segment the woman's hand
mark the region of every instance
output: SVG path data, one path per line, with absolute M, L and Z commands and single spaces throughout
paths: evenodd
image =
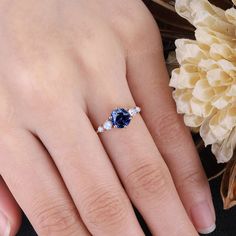
M 190 220 L 191 219 L 197 230 L 206 233 L 214 228 L 215 217 L 208 184 L 189 132 L 176 112 L 168 84 L 168 77 L 163 60 L 161 40 L 156 24 L 142 2 L 138 0 L 82 0 L 78 1 L 46 0 L 37 1 L 31 0 L 12 1 L 0 0 L 0 114 L 1 124 L 0 173 L 17 201 L 28 217 L 39 235 L 131 235 L 136 236 L 144 234 L 135 216 L 131 203 L 135 205 L 144 218 L 153 235 L 189 236 L 198 235 Z M 115 107 L 132 107 L 136 104 L 142 108 L 142 116 L 137 116 L 127 129 L 117 129 L 98 135 L 95 130 L 99 125 L 103 123 Z

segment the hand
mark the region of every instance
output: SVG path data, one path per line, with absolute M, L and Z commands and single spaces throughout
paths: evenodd
M 144 235 L 134 213 L 131 202 L 137 207 L 147 223 L 153 235 L 191 236 L 198 235 L 195 229 L 206 233 L 214 228 L 215 217 L 208 184 L 189 132 L 184 125 L 181 117 L 177 115 L 168 84 L 168 76 L 165 69 L 160 36 L 155 22 L 142 2 L 137 0 L 109 0 L 51 1 L 15 0 L 10 1 L 2 0 L 0 4 L 0 51 L 0 113 L 1 123 L 0 173 L 17 201 L 28 217 L 39 235 Z M 94 130 L 104 122 L 115 107 L 132 107 L 136 104 L 142 108 L 142 116 L 137 115 L 127 129 L 117 129 L 98 135 Z

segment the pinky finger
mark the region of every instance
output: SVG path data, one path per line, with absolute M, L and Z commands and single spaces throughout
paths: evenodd
M 1 176 L 0 177 L 0 235 L 3 236 L 11 236 L 15 235 L 18 231 L 21 224 L 21 212 L 20 208 L 16 202 L 10 191 Z
M 177 114 L 175 104 L 171 95 L 171 90 L 168 85 L 169 81 L 162 50 L 149 53 L 145 53 L 138 57 L 130 56 L 127 59 L 127 67 L 129 84 L 136 103 L 143 107 L 142 114 L 145 121 L 152 135 L 154 140 L 164 159 L 172 175 L 177 190 L 184 206 L 195 227 L 200 233 L 205 234 L 211 233 L 215 228 L 215 212 L 208 182 L 189 131 L 184 124 L 181 116 Z M 155 45 L 160 48 L 161 40 L 159 32 L 154 24 L 152 28 L 150 25 L 151 32 L 148 35 L 149 45 Z M 142 81 L 145 77 L 145 83 Z

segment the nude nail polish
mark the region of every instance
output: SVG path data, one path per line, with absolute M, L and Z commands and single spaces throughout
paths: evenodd
M 197 204 L 191 208 L 191 216 L 194 224 L 199 233 L 204 234 L 209 234 L 213 232 L 216 228 L 215 219 L 214 215 L 213 215 L 209 205 L 207 201 L 204 201 Z

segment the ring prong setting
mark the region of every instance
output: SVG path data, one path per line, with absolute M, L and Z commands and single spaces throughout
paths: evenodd
M 128 109 L 122 108 L 118 108 L 114 109 L 109 117 L 104 123 L 103 125 L 98 127 L 97 133 L 102 133 L 106 131 L 113 129 L 111 128 L 116 128 L 120 129 L 127 128 L 129 125 L 134 116 L 141 112 L 141 108 L 136 106 L 136 107 Z

